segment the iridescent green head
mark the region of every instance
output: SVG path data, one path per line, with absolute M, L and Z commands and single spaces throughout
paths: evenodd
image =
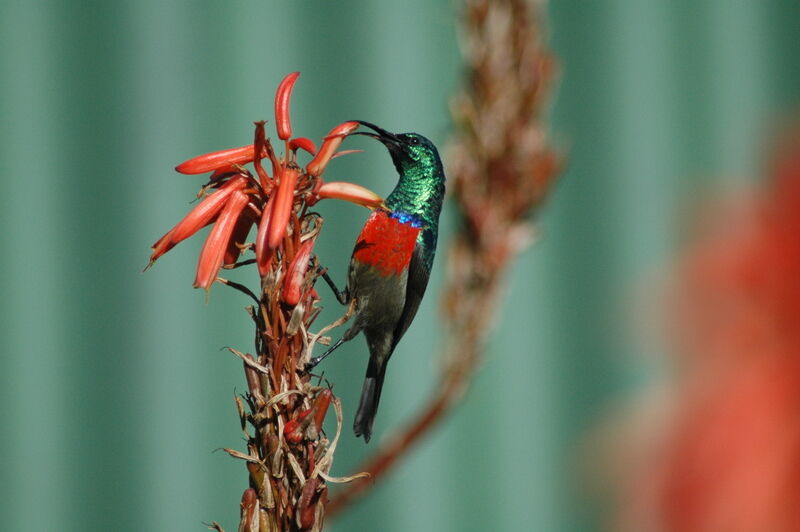
M 444 181 L 444 173 L 438 151 L 434 144 L 427 138 L 417 133 L 410 133 L 394 134 L 366 121 L 356 121 L 372 129 L 377 133 L 359 132 L 353 134 L 369 136 L 383 143 L 389 151 L 396 168 L 401 176 L 417 174 L 420 178 L 425 177 L 438 181 Z

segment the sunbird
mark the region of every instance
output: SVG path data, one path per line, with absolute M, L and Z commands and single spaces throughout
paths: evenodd
M 342 304 L 348 305 L 355 299 L 353 323 L 343 336 L 324 353 L 310 361 L 309 367 L 313 367 L 341 345 L 363 331 L 371 354 L 353 427 L 356 437 L 363 436 L 366 443 L 370 440 L 388 362 L 398 343 L 414 318 L 428 283 L 437 245 L 439 218 L 445 192 L 445 175 L 438 151 L 430 140 L 417 133 L 394 134 L 368 122 L 357 121 L 375 132 L 357 132 L 351 134 L 368 136 L 381 142 L 388 150 L 399 176 L 397 185 L 385 201 L 386 209 L 378 208 L 370 215 L 357 239 L 350 262 L 347 287 L 341 292 L 326 273 L 324 277 Z

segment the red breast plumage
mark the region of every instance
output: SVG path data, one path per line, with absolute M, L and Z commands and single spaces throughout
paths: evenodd
M 409 266 L 419 233 L 421 228 L 393 217 L 386 211 L 378 209 L 372 214 L 365 224 L 357 240 L 352 259 L 372 267 L 382 276 L 395 275 L 401 275 Z

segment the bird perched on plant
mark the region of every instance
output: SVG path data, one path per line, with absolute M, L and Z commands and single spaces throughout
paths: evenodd
M 439 218 L 445 191 L 445 175 L 437 149 L 430 140 L 416 133 L 393 134 L 368 122 L 356 121 L 376 132 L 358 132 L 353 134 L 372 137 L 385 145 L 399 174 L 399 182 L 385 201 L 387 209 L 376 209 L 364 225 L 353 250 L 346 289 L 341 293 L 326 273 L 325 278 L 343 305 L 355 300 L 354 322 L 341 338 L 324 353 L 310 361 L 309 367 L 313 367 L 342 344 L 363 331 L 369 347 L 370 357 L 354 426 L 354 433 L 369 442 L 388 362 L 399 341 L 413 320 L 428 283 L 437 244 Z

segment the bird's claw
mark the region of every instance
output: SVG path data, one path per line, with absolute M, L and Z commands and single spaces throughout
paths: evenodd
M 318 356 L 310 359 L 305 365 L 303 369 L 304 374 L 305 373 L 309 373 L 321 362 L 322 358 L 322 357 Z

